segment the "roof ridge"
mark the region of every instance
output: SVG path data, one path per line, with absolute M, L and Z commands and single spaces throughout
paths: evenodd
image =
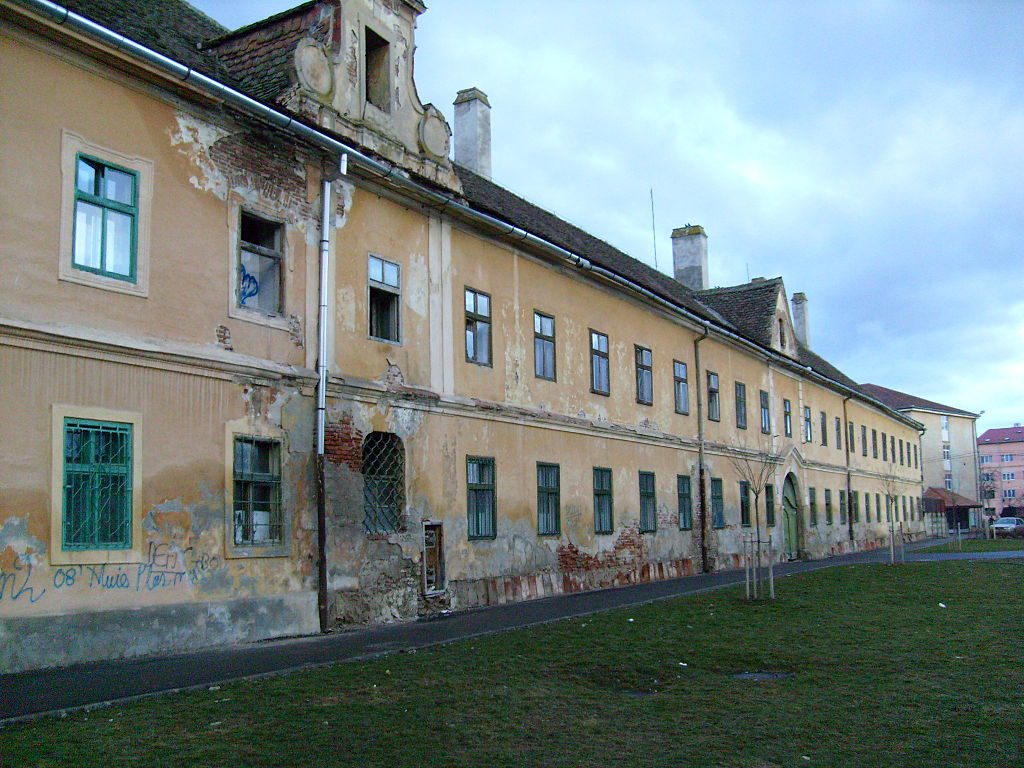
M 204 50 L 209 50 L 233 39 L 266 26 L 307 10 L 323 0 L 307 0 L 307 1 L 285 10 L 242 26 L 233 30 L 227 30 L 220 36 L 201 42 L 200 47 Z M 184 2 L 186 0 L 178 0 Z
M 697 296 L 708 294 L 730 292 L 740 292 L 744 290 L 756 288 L 785 282 L 781 276 L 771 278 L 764 278 L 760 280 L 753 280 L 746 283 L 730 286 L 718 286 L 694 292 Z

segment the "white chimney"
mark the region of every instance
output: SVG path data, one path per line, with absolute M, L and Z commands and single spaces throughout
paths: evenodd
M 702 226 L 696 225 L 687 225 L 671 231 L 674 274 L 676 280 L 694 291 L 706 290 L 709 286 L 708 271 L 707 236 Z
M 791 301 L 793 325 L 795 334 L 799 342 L 810 349 L 809 332 L 808 301 L 806 296 L 803 292 L 798 292 L 793 294 Z
M 489 179 L 491 178 L 491 129 L 490 114 L 491 108 L 486 94 L 476 88 L 458 91 L 454 104 L 454 158 L 455 162 Z

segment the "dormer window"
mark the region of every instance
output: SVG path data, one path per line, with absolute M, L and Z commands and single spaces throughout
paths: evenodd
M 386 112 L 390 111 L 389 45 L 385 39 L 369 28 L 365 28 L 365 42 L 364 65 L 365 89 L 366 101 L 381 110 Z

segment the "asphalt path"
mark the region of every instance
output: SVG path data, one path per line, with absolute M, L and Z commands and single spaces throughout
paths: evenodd
M 313 636 L 210 648 L 178 654 L 101 661 L 0 676 L 0 725 L 40 716 L 123 702 L 173 691 L 201 688 L 240 679 L 279 674 L 340 662 L 365 659 L 602 611 L 707 591 L 744 582 L 743 571 L 726 571 L 457 612 L 440 617 Z M 774 569 L 777 578 L 843 565 L 889 561 L 887 548 L 821 559 L 780 564 Z M 907 547 L 906 562 L 943 560 L 1024 558 L 1024 551 L 969 553 L 917 553 L 912 550 L 936 544 L 933 539 Z

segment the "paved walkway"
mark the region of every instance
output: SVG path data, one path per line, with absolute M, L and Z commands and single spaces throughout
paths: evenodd
M 728 571 L 458 612 L 444 617 L 301 638 L 214 648 L 180 654 L 105 661 L 0 676 L 0 723 L 80 708 L 129 700 L 175 690 L 198 688 L 238 679 L 286 672 L 342 661 L 363 659 L 392 652 L 414 649 L 606 610 L 711 590 L 743 582 L 743 571 Z M 888 561 L 888 550 L 882 549 L 811 561 L 801 561 L 779 565 L 775 575 L 782 577 L 841 565 Z M 1024 557 L 1024 551 L 1005 552 L 916 554 L 913 550 L 936 543 L 932 540 L 907 546 L 906 561 Z

